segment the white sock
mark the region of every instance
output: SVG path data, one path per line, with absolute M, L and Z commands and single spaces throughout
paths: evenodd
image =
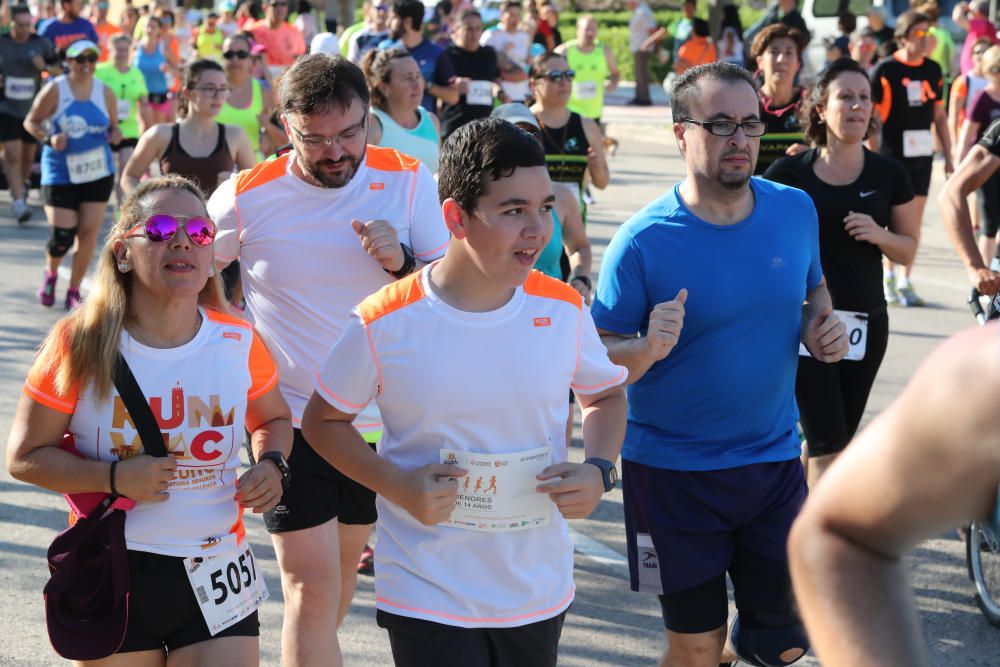
M 898 287 L 901 288 L 909 287 L 910 285 L 910 281 L 905 275 L 901 277 L 900 278 L 898 282 Z
M 884 279 L 893 280 L 894 278 L 894 271 L 890 270 L 883 269 L 883 275 Z

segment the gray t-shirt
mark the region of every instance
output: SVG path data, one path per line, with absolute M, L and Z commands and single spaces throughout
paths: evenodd
M 37 35 L 32 34 L 25 43 L 18 43 L 9 35 L 0 36 L 0 83 L 2 83 L 2 95 L 0 95 L 0 113 L 9 115 L 22 119 L 26 117 L 41 86 L 41 73 L 32 61 L 35 55 L 49 62 L 55 59 L 53 48 L 49 41 Z

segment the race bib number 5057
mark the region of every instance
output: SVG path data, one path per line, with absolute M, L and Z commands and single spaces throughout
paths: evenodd
M 269 595 L 265 582 L 257 568 L 252 549 L 247 542 L 229 553 L 208 557 L 191 557 L 184 559 L 185 569 L 208 627 L 213 636 L 247 617 L 260 607 Z

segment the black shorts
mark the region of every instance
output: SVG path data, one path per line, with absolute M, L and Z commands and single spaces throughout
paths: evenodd
M 897 158 L 909 174 L 914 191 L 914 196 L 922 196 L 926 197 L 928 195 L 933 168 L 933 157 L 927 156 L 928 157 L 906 158 Z
M 169 93 L 150 93 L 146 96 L 150 104 L 162 104 L 166 103 L 169 99 Z
M 821 362 L 809 357 L 800 357 L 796 381 L 796 396 L 800 411 L 800 420 L 811 457 L 835 454 L 843 450 L 856 433 L 864 413 L 869 395 L 886 350 L 889 333 L 888 313 L 883 308 L 869 314 L 866 348 L 864 358 L 860 360 L 844 360 L 831 364 Z
M 0 142 L 7 142 L 19 140 L 25 143 L 39 143 L 37 139 L 29 133 L 23 126 L 24 118 L 20 118 L 7 114 L 0 114 Z
M 183 558 L 130 550 L 128 554 L 130 590 L 126 638 L 117 653 L 166 649 L 170 651 L 211 639 L 225 637 L 259 637 L 259 619 L 256 611 L 237 623 L 213 636 L 207 626 L 184 568 Z
M 377 624 L 388 631 L 395 667 L 424 667 L 431 665 L 438 667 L 555 667 L 557 663 L 558 647 L 566 612 L 549 619 L 513 628 L 465 628 L 397 615 L 378 610 L 376 616 Z
M 625 518 L 631 587 L 634 591 L 654 593 L 660 597 L 666 629 L 681 633 L 703 633 L 725 626 L 729 614 L 725 579 L 727 571 L 733 583 L 738 610 L 752 612 L 790 610 L 793 604 L 786 549 L 789 530 L 807 495 L 802 463 L 796 458 L 789 461 L 753 464 L 723 470 L 685 471 L 662 469 L 627 460 L 622 461 Z
M 305 529 L 324 524 L 335 517 L 344 525 L 366 525 L 375 523 L 377 517 L 374 492 L 342 474 L 332 466 L 315 451 L 304 438 L 300 429 L 294 429 L 293 447 L 288 462 L 292 478 L 277 507 L 263 515 L 268 532 L 278 533 Z
M 113 152 L 117 152 L 124 148 L 134 148 L 137 146 L 138 140 L 137 138 L 123 138 L 119 143 L 110 145 Z
M 43 185 L 41 189 L 44 205 L 78 211 L 83 203 L 108 203 L 114 186 L 114 174 L 90 183 L 76 184 Z
M 1000 229 L 1000 174 L 994 172 L 977 192 L 977 201 L 980 213 L 980 220 L 979 235 L 990 238 L 995 237 Z

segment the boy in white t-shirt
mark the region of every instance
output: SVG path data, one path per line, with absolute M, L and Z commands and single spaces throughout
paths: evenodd
M 438 192 L 452 240 L 444 258 L 366 298 L 356 309 L 317 377 L 316 389 L 303 414 L 302 429 L 317 452 L 341 471 L 378 494 L 376 570 L 377 622 L 388 630 L 396 665 L 554 667 L 565 611 L 573 601 L 573 549 L 565 519 L 587 517 L 617 480 L 614 467 L 626 428 L 625 369 L 610 362 L 585 304 L 575 289 L 531 269 L 551 236 L 554 195 L 538 141 L 508 122 L 487 118 L 464 125 L 449 138 L 442 153 Z M 585 463 L 568 463 L 565 436 L 568 388 L 578 393 L 584 417 Z M 379 405 L 385 429 L 376 454 L 351 423 L 372 399 Z

